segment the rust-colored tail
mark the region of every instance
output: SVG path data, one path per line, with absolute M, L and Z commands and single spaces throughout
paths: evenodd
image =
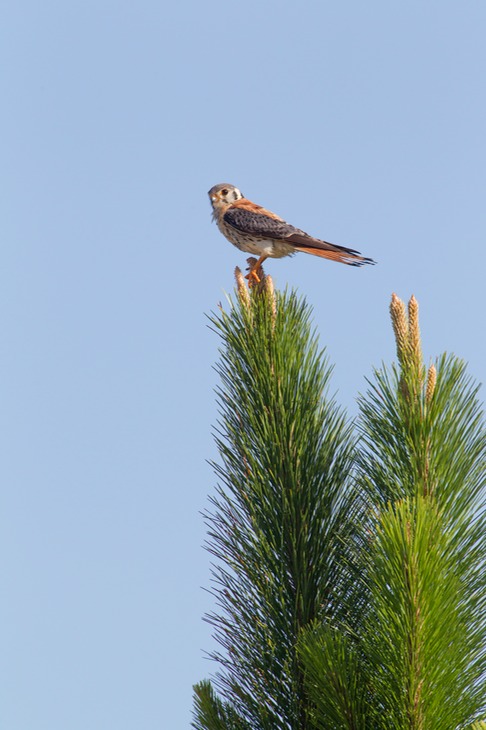
M 289 236 L 286 240 L 293 243 L 297 251 L 307 253 L 352 266 L 362 266 L 366 264 L 372 265 L 376 263 L 373 259 L 362 256 L 359 251 L 336 245 L 310 237 L 307 239 L 301 236 Z

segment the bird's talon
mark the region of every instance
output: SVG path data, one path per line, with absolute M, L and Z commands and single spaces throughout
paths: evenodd
M 257 274 L 256 271 L 251 271 L 244 277 L 248 280 L 250 285 L 254 280 L 257 284 L 261 282 L 261 280 Z

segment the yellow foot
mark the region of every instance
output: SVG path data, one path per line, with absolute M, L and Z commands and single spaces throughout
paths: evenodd
M 257 271 L 252 270 L 244 277 L 249 280 L 249 284 L 250 286 L 252 282 L 259 283 L 261 282 L 261 280 L 256 272 Z
M 264 273 L 261 265 L 261 261 L 251 257 L 247 259 L 249 271 L 245 278 L 248 279 L 248 284 L 250 288 L 261 282 L 264 277 Z

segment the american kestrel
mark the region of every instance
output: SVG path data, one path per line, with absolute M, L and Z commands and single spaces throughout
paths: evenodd
M 213 218 L 222 234 L 239 249 L 258 256 L 258 261 L 252 267 L 247 278 L 259 281 L 257 270 L 268 257 L 277 258 L 293 255 L 297 250 L 353 266 L 376 263 L 371 259 L 363 257 L 358 251 L 329 243 L 313 237 L 303 231 L 289 224 L 276 214 L 250 201 L 234 185 L 224 183 L 213 186 L 208 193 L 213 210 Z

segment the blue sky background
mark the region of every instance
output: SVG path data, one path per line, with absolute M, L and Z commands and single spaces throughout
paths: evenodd
M 213 647 L 209 628 L 200 618 L 214 604 L 201 587 L 209 584 L 209 557 L 201 547 L 205 533 L 200 514 L 216 481 L 205 460 L 216 457 L 210 430 L 217 417 L 213 391 L 218 342 L 204 318 L 233 287 L 233 268 L 246 258 L 223 239 L 211 221 L 207 190 L 218 182 L 233 182 L 249 197 L 314 235 L 356 248 L 380 263 L 358 270 L 303 255 L 266 263 L 277 287 L 295 286 L 314 307 L 314 321 L 336 367 L 333 385 L 342 404 L 355 415 L 355 398 L 376 366 L 395 357 L 388 311 L 391 293 L 419 298 L 426 360 L 448 350 L 465 358 L 475 379 L 485 380 L 484 314 L 486 138 L 486 6 L 482 0 L 466 2 L 250 1 L 239 3 L 15 0 L 2 3 L 0 11 L 1 169 L 0 359 L 1 576 L 0 725 L 7 730 L 183 729 L 191 723 L 192 685 L 213 670 L 202 651 Z

